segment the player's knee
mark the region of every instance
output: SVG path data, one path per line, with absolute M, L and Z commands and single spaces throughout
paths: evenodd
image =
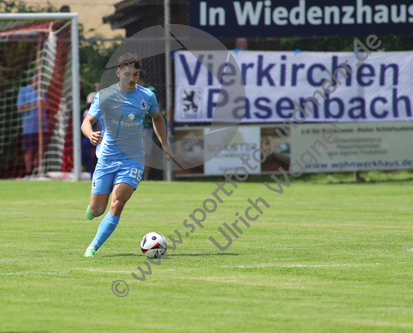
M 100 207 L 97 205 L 95 206 L 91 206 L 90 209 L 91 214 L 95 217 L 101 216 L 105 211 L 105 207 Z
M 116 211 L 122 211 L 124 207 L 126 202 L 125 202 L 121 200 L 118 199 L 111 202 L 111 209 L 115 210 Z

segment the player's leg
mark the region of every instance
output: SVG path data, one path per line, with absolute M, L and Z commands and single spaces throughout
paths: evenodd
M 111 193 L 97 194 L 91 193 L 91 200 L 89 205 L 86 211 L 86 217 L 90 220 L 94 218 L 103 214 L 106 209 L 110 194 Z M 96 252 L 100 246 L 106 240 L 108 236 L 103 240 L 101 240 L 102 237 L 106 232 L 108 222 L 106 216 L 100 224 L 97 232 L 92 242 L 88 247 L 84 255 L 86 257 L 94 257 Z M 93 182 L 92 184 L 92 192 L 93 190 Z M 108 228 L 111 228 L 110 224 Z M 112 231 L 113 233 L 114 227 Z
M 30 133 L 27 133 L 23 134 L 23 142 L 22 147 L 24 151 L 24 157 L 26 176 L 27 174 L 28 176 L 31 171 L 32 157 L 31 138 L 31 137 Z
M 38 169 L 38 165 L 39 141 L 39 133 L 37 132 L 35 132 L 30 134 L 31 138 L 30 142 L 31 156 L 31 163 L 30 167 L 31 171 L 30 171 L 33 175 Z
M 90 220 L 94 218 L 103 214 L 106 209 L 110 195 L 111 190 L 113 186 L 114 176 L 115 178 L 115 172 L 107 172 L 111 169 L 102 167 L 95 171 L 92 181 L 91 200 L 89 205 L 86 211 L 86 217 Z M 104 241 L 100 241 L 101 235 L 104 234 L 107 227 L 107 222 L 106 218 L 101 222 L 96 235 L 92 242 L 88 247 L 84 255 L 86 257 L 94 257 L 97 250 Z
M 24 153 L 24 156 L 25 166 L 26 173 L 28 176 L 31 170 L 32 152 L 32 150 L 30 149 L 26 149 Z
M 110 212 L 116 216 L 120 216 L 121 213 L 125 204 L 129 199 L 133 193 L 135 189 L 131 186 L 127 184 L 121 183 L 113 186 L 112 199 L 110 207 Z M 92 194 L 90 203 L 86 212 L 86 216 L 90 219 L 92 219 L 101 215 L 105 212 L 108 202 L 110 194 Z M 90 218 L 88 217 L 89 213 L 92 217 Z
M 120 184 L 115 184 L 113 188 L 112 195 L 109 212 L 115 216 L 120 217 L 121 214 L 126 203 L 130 198 L 136 189 L 132 186 L 126 183 L 118 183 Z
M 99 161 L 96 167 L 92 177 L 91 198 L 90 202 L 86 210 L 86 218 L 90 220 L 101 215 L 105 212 L 108 203 L 109 197 L 111 192 L 118 167 L 116 165 L 109 162 L 104 163 L 104 162 Z
M 95 252 L 98 250 L 114 231 L 118 224 L 120 219 L 120 215 L 126 203 L 130 198 L 134 192 L 135 188 L 125 183 L 122 183 L 113 185 L 112 197 L 109 211 L 105 216 L 99 226 L 95 237 L 91 243 L 86 251 L 85 256 L 89 256 L 94 257 Z
M 33 155 L 32 162 L 32 172 L 38 171 L 38 167 L 39 167 L 38 163 L 39 159 L 38 154 L 38 146 L 36 149 L 32 150 L 32 157 Z
M 92 192 L 90 203 L 86 211 L 86 217 L 90 220 L 94 218 L 95 217 L 101 216 L 105 211 L 109 200 L 110 193 L 104 194 L 93 194 Z
M 138 186 L 143 175 L 144 167 L 143 165 L 132 160 L 123 163 L 122 169 L 118 171 L 114 179 L 113 184 L 112 197 L 109 212 L 107 213 L 99 226 L 98 230 L 94 239 L 86 251 L 85 256 L 94 257 L 94 253 L 98 250 L 114 231 L 119 223 L 120 216 L 126 203 L 130 198 Z

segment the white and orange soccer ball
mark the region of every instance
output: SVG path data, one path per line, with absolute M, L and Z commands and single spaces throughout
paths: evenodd
M 149 258 L 160 258 L 166 253 L 168 244 L 165 236 L 157 232 L 150 232 L 143 237 L 140 245 L 141 247 L 142 253 L 146 255 Z

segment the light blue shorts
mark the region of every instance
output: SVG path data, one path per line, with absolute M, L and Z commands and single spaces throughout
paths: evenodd
M 128 159 L 112 161 L 105 161 L 103 162 L 99 159 L 92 177 L 92 185 L 91 194 L 108 194 L 112 192 L 113 185 L 121 183 L 125 183 L 130 185 L 136 190 L 143 176 L 145 166 L 133 159 Z

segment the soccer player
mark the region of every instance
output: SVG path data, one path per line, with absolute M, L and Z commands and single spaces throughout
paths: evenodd
M 145 162 L 141 134 L 144 118 L 147 112 L 152 117 L 155 133 L 162 145 L 166 160 L 170 161 L 174 155 L 168 144 L 166 137 L 165 122 L 160 113 L 155 95 L 149 90 L 137 85 L 141 64 L 139 58 L 134 54 L 127 53 L 119 58 L 117 73 L 120 82 L 98 92 L 81 127 L 83 133 L 97 149 L 98 163 L 92 178 L 91 200 L 86 212 L 86 217 L 90 220 L 105 213 L 110 194 L 112 194 L 109 210 L 99 226 L 95 237 L 86 250 L 84 257 L 94 257 L 97 251 L 113 232 L 118 224 L 122 210 L 136 189 L 143 176 Z M 93 132 L 92 125 L 99 119 L 103 120 L 102 131 Z

